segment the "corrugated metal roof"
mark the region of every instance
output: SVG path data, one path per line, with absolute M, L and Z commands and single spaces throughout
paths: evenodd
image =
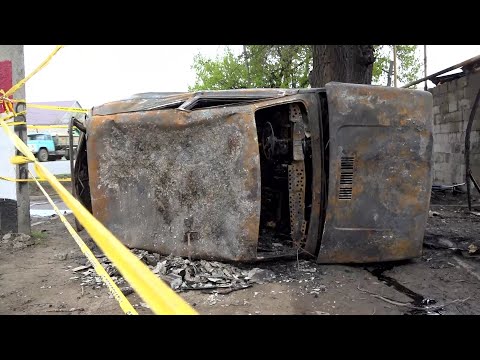
M 35 108 L 31 107 L 27 107 L 27 120 L 28 124 L 33 125 L 49 125 L 68 124 L 71 116 L 74 116 L 78 119 L 83 119 L 83 113 L 70 113 L 69 112 Z M 29 104 L 43 105 L 47 105 L 65 107 L 81 107 L 77 100 L 70 100 L 68 101 L 60 101 L 38 102 L 32 102 Z M 67 116 L 67 114 L 72 114 Z

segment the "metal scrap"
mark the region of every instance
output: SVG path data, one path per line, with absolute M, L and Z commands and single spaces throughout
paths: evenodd
M 172 289 L 178 292 L 192 290 L 214 291 L 221 294 L 227 294 L 233 291 L 244 289 L 252 286 L 253 283 L 263 283 L 273 279 L 277 276 L 270 270 L 256 268 L 248 270 L 244 270 L 235 266 L 217 261 L 195 260 L 191 260 L 173 256 L 160 257 L 157 253 L 152 254 L 145 250 L 134 249 L 131 251 L 151 269 L 153 273 L 170 285 Z M 101 284 L 101 281 L 92 269 L 81 272 L 81 276 L 72 278 L 72 280 L 80 280 L 82 286 L 90 286 L 95 287 Z M 102 264 L 107 272 L 115 283 L 120 285 L 126 282 L 114 266 L 107 258 L 102 258 Z M 125 288 L 125 292 L 130 293 L 134 291 L 130 288 Z M 78 271 L 88 267 L 79 267 L 72 269 Z M 152 262 L 155 258 L 156 263 Z
M 88 265 L 83 266 L 79 266 L 75 268 L 74 268 L 70 271 L 75 272 L 82 270 L 88 269 L 89 268 L 93 266 L 90 264 Z

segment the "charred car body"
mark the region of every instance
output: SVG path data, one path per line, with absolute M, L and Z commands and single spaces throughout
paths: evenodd
M 218 260 L 249 261 L 287 255 L 299 252 L 323 263 L 360 263 L 406 259 L 420 256 L 430 199 L 432 159 L 432 96 L 423 91 L 329 82 L 324 89 L 260 89 L 198 92 L 194 93 L 149 93 L 95 107 L 80 140 L 73 181 L 75 196 L 106 226 L 128 246 L 168 254 Z

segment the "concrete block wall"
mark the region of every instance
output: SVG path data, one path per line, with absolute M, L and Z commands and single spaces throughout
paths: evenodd
M 434 118 L 433 151 L 434 162 L 433 177 L 433 183 L 450 185 L 456 183 L 463 183 L 465 179 L 465 163 L 464 159 L 465 139 L 465 133 L 474 99 L 480 86 L 480 71 L 438 86 L 430 90 L 433 96 L 433 114 Z M 471 143 L 470 152 L 470 160 L 473 176 L 480 181 L 480 103 L 473 122 L 470 138 Z

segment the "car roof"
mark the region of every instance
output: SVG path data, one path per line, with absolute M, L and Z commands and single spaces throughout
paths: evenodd
M 166 109 L 176 109 L 183 110 L 188 109 L 188 105 L 192 104 L 199 100 L 207 99 L 211 100 L 224 101 L 231 100 L 238 105 L 239 101 L 249 103 L 299 94 L 320 92 L 324 92 L 325 88 L 304 88 L 300 89 L 272 88 L 256 88 L 252 89 L 214 90 L 191 92 L 149 92 L 136 94 L 126 99 L 107 103 L 93 108 L 92 115 L 107 115 L 119 113 L 142 111 Z

